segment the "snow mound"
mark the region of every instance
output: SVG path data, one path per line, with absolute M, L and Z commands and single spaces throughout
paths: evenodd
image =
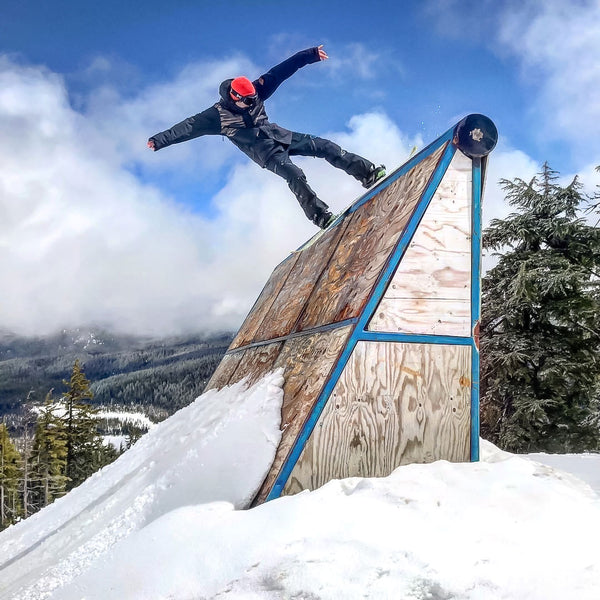
M 222 500 L 237 508 L 244 508 L 255 495 L 271 465 L 281 437 L 280 422 L 283 377 L 280 369 L 248 389 L 242 382 L 220 391 L 209 391 L 190 405 L 155 427 L 114 463 L 103 469 L 67 495 L 28 519 L 0 533 L 0 598 L 46 598 L 53 589 L 58 589 L 82 573 L 116 544 L 171 511 L 183 506 Z
M 600 453 L 566 454 L 557 454 L 535 453 L 526 455 L 528 458 L 555 468 L 572 474 L 582 479 L 588 483 L 596 493 L 600 494 Z
M 482 462 L 469 464 L 438 463 L 402 466 L 387 478 L 334 480 L 319 490 L 279 499 L 248 511 L 237 511 L 228 502 L 178 508 L 130 536 L 82 577 L 52 597 L 63 600 L 120 598 L 152 600 L 212 598 L 243 599 L 372 599 L 440 600 L 459 599 L 597 600 L 600 587 L 600 500 L 585 483 L 540 464 L 500 451 L 486 442 Z
M 600 498 L 585 482 L 551 467 L 500 450 L 482 441 L 481 462 L 456 464 L 441 461 L 431 464 L 402 466 L 385 478 L 354 478 L 332 481 L 320 489 L 276 500 L 250 510 L 243 510 L 266 474 L 280 439 L 279 425 L 283 378 L 278 371 L 247 390 L 241 383 L 219 392 L 209 392 L 146 435 L 118 461 L 50 507 L 0 535 L 0 596 L 5 600 L 121 600 L 278 599 L 509 600 L 597 600 L 600 587 Z

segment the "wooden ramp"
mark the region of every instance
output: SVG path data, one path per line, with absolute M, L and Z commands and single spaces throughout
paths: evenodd
M 320 486 L 332 479 L 354 476 L 386 476 L 399 465 L 417 462 L 478 460 L 479 420 L 479 364 L 478 331 L 480 312 L 481 199 L 486 157 L 496 144 L 497 132 L 493 122 L 482 115 L 469 115 L 354 203 L 328 230 L 277 266 L 206 388 L 219 388 L 246 378 L 252 383 L 274 368 L 284 368 L 283 436 L 273 464 L 254 503 Z

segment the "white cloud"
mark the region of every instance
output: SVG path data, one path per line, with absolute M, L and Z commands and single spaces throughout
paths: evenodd
M 377 164 L 385 164 L 389 172 L 406 161 L 413 147 L 423 147 L 423 139 L 418 135 L 412 138 L 403 134 L 386 114 L 379 112 L 374 112 L 353 116 L 348 123 L 347 130 L 343 132 L 326 132 L 321 136 L 332 140 L 346 150 L 360 155 Z M 365 192 L 361 184 L 341 171 L 333 168 L 326 161 L 309 158 L 295 158 L 294 161 L 303 168 L 312 186 L 322 199 L 329 204 L 334 213 L 339 212 Z
M 272 36 L 270 40 L 270 48 L 269 53 L 273 61 L 279 62 L 281 56 L 290 56 L 301 49 L 322 45 L 324 50 L 328 53 L 327 68 L 316 72 L 320 75 L 315 82 L 315 73 L 311 74 L 311 79 L 302 84 L 314 86 L 322 85 L 322 78 L 339 81 L 343 78 L 351 78 L 353 82 L 359 80 L 368 81 L 373 80 L 379 72 L 392 70 L 397 73 L 404 74 L 404 67 L 397 55 L 395 50 L 387 49 L 378 44 L 376 50 L 373 45 L 368 45 L 359 42 L 339 43 L 325 39 L 317 40 L 307 40 L 305 36 L 294 33 L 286 33 Z
M 526 181 L 530 180 L 540 171 L 541 166 L 525 153 L 510 146 L 505 139 L 501 138 L 495 150 L 489 155 L 485 186 L 483 206 L 483 226 L 487 227 L 492 219 L 504 219 L 513 209 L 504 201 L 505 193 L 500 183 L 501 179 L 513 180 L 518 177 Z
M 509 213 L 515 210 L 504 200 L 505 194 L 500 183 L 500 179 L 512 180 L 519 178 L 527 182 L 540 173 L 543 166 L 523 152 L 511 147 L 505 139 L 501 138 L 496 149 L 489 157 L 485 188 L 485 193 L 483 205 L 483 226 L 487 227 L 492 219 L 505 219 Z M 569 185 L 576 175 L 583 186 L 582 190 L 583 194 L 591 195 L 597 192 L 600 185 L 600 173 L 595 169 L 595 165 L 591 163 L 580 169 L 579 174 L 560 174 L 558 183 L 564 186 Z
M 43 68 L 18 65 L 5 58 L 0 61 L 0 128 L 6 134 L 0 147 L 0 278 L 4 285 L 0 300 L 0 328 L 26 334 L 47 333 L 66 327 L 97 325 L 132 333 L 158 334 L 238 328 L 274 267 L 317 230 L 307 219 L 284 181 L 247 160 L 230 144 L 217 143 L 223 154 L 214 153 L 203 138 L 201 148 L 187 143 L 155 155 L 145 148 L 149 122 L 158 130 L 214 100 L 214 87 L 229 73 L 253 68 L 241 58 L 188 67 L 172 80 L 141 91 L 137 97 L 122 100 L 116 92 L 100 91 L 82 113 L 72 109 L 63 79 Z M 211 219 L 195 214 L 129 172 L 127 166 L 144 162 L 175 172 L 191 163 L 208 175 L 224 164 L 228 178 L 213 200 L 216 215 Z M 352 116 L 345 131 L 323 133 L 344 147 L 392 170 L 404 162 L 414 146 L 423 147 L 421 136 L 407 137 L 383 112 Z M 337 213 L 365 191 L 358 182 L 320 159 L 296 158 L 319 196 Z M 506 214 L 497 178 L 531 177 L 538 168 L 530 158 L 502 143 L 491 156 L 485 203 L 486 219 Z
M 177 206 L 157 190 L 148 188 L 127 172 L 101 145 L 102 134 L 94 122 L 71 109 L 62 79 L 41 68 L 17 66 L 5 59 L 0 63 L 0 128 L 4 133 L 0 153 L 0 278 L 4 285 L 0 301 L 0 327 L 22 333 L 45 333 L 62 327 L 99 323 L 132 332 L 163 332 L 187 328 L 200 329 L 213 323 L 211 314 L 222 293 L 218 284 L 206 279 L 207 271 L 220 260 L 211 244 L 214 233 L 211 224 Z M 224 319 L 220 326 L 232 325 Z
M 596 169 L 600 161 L 600 157 L 597 161 L 588 164 L 581 168 L 577 174 L 572 174 L 563 176 L 560 176 L 559 183 L 566 186 L 574 179 L 575 175 L 577 175 L 579 183 L 583 186 L 581 192 L 591 198 L 591 203 L 596 204 L 600 199 L 600 173 Z M 584 211 L 583 216 L 589 225 L 594 226 L 600 226 L 600 216 L 597 211 L 590 211 L 589 203 L 585 208 L 589 210 Z
M 598 160 L 588 164 L 581 168 L 578 175 L 584 187 L 584 191 L 589 194 L 592 194 L 598 191 L 598 186 L 600 186 L 600 173 L 597 169 L 600 162 L 600 156 Z
M 238 327 L 275 265 L 317 230 L 307 220 L 284 181 L 246 161 L 230 144 L 221 144 L 236 157 L 225 185 L 213 199 L 217 213 L 213 220 L 189 212 L 161 191 L 145 184 L 125 168 L 134 161 L 164 159 L 175 169 L 191 158 L 191 150 L 175 158 L 146 151 L 147 123 L 170 122 L 190 108 L 213 98 L 215 83 L 233 68 L 231 61 L 208 68 L 210 85 L 203 80 L 199 65 L 183 71 L 174 81 L 141 91 L 139 97 L 123 101 L 115 92 L 97 95 L 84 114 L 71 107 L 63 78 L 43 68 L 19 65 L 4 58 L 0 63 L 0 128 L 5 133 L 0 150 L 0 277 L 4 287 L 0 299 L 0 328 L 27 334 L 52 332 L 60 328 L 95 324 L 127 332 L 163 334 L 187 330 L 229 329 Z M 414 140 L 405 139 L 384 114 L 353 117 L 346 132 L 331 134 L 343 145 L 376 161 L 392 160 L 402 162 Z M 322 161 L 302 159 L 311 183 L 336 212 L 364 191 L 356 181 Z M 212 159 L 199 158 L 205 171 L 210 171 Z M 130 142 L 138 136 L 141 150 Z M 189 91 L 190 81 L 195 81 L 196 92 Z
M 489 157 L 483 205 L 483 228 L 487 227 L 492 219 L 503 219 L 516 210 L 504 200 L 505 194 L 500 183 L 500 179 L 512 180 L 519 178 L 527 182 L 542 171 L 542 166 L 522 151 L 512 148 L 505 139 L 501 138 L 496 149 Z M 595 164 L 590 163 L 580 169 L 577 175 L 583 186 L 582 193 L 589 195 L 597 193 L 600 185 L 600 174 L 595 168 Z M 570 184 L 576 174 L 561 174 L 557 183 L 564 186 Z M 484 269 L 489 269 L 497 261 L 490 253 L 484 256 Z M 597 215 L 587 213 L 587 218 L 590 224 L 596 224 L 598 220 Z
M 600 4 L 596 0 L 590 1 L 567 2 L 554 0 L 546 2 L 526 2 L 512 3 L 503 10 L 500 23 L 499 41 L 521 60 L 524 76 L 533 86 L 540 86 L 539 109 L 551 129 L 557 128 L 576 146 L 585 146 L 600 135 L 600 71 L 598 60 L 600 53 Z M 599 150 L 597 143 L 587 150 Z
M 497 146 L 493 152 L 489 155 L 482 207 L 483 217 L 482 227 L 486 229 L 492 219 L 505 219 L 514 209 L 505 200 L 505 193 L 500 182 L 501 179 L 512 180 L 519 178 L 525 181 L 531 180 L 540 170 L 541 166 L 525 153 L 510 146 L 505 139 L 500 138 Z M 497 259 L 492 252 L 484 252 L 482 266 L 484 273 L 497 263 Z
M 351 43 L 338 49 L 330 58 L 330 66 L 329 75 L 335 77 L 340 77 L 344 74 L 351 73 L 353 77 L 367 80 L 374 79 L 377 73 L 376 68 L 377 64 L 381 61 L 381 55 L 377 52 L 372 51 L 369 47 L 361 43 Z
M 172 125 L 213 105 L 218 99 L 218 88 L 222 81 L 235 75 L 256 72 L 257 68 L 247 59 L 240 55 L 219 60 L 188 64 L 170 80 L 162 81 L 141 90 L 139 94 L 131 98 L 122 98 L 115 88 L 106 85 L 94 91 L 86 104 L 85 115 L 94 126 L 96 148 L 107 156 L 112 154 L 118 162 L 134 161 L 141 166 L 156 171 L 175 170 L 196 171 L 203 168 L 212 170 L 221 167 L 231 159 L 235 149 L 229 144 L 223 144 L 219 137 L 205 138 L 202 151 L 190 144 L 180 144 L 155 156 L 145 147 L 148 137 Z

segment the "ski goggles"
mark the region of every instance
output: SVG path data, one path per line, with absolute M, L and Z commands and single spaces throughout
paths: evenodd
M 242 102 L 249 106 L 253 105 L 257 100 L 257 96 L 256 94 L 248 96 L 243 96 L 237 93 L 235 90 L 231 89 L 230 93 L 233 99 L 237 102 Z

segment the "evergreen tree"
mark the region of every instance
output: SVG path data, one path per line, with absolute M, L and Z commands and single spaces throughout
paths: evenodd
M 66 473 L 68 480 L 67 489 L 69 490 L 79 485 L 98 469 L 106 464 L 105 451 L 97 431 L 97 410 L 88 403 L 93 396 L 90 385 L 80 365 L 76 359 L 69 382 L 63 382 L 67 385 L 68 390 L 63 399 L 65 406 L 66 446 L 67 456 Z
M 507 449 L 514 451 L 578 451 L 600 448 L 599 411 L 600 349 L 600 234 L 598 229 L 587 224 L 581 216 L 587 200 L 576 177 L 566 188 L 557 184 L 557 173 L 545 164 L 542 172 L 528 183 L 520 179 L 502 181 L 507 201 L 518 210 L 503 220 L 494 220 L 484 234 L 484 248 L 501 251 L 497 264 L 483 279 L 483 306 L 481 330 L 481 391 L 483 435 Z
M 127 433 L 126 437 L 124 450 L 128 450 L 142 437 L 146 430 L 146 429 L 138 427 L 132 424 L 127 424 Z
M 65 409 L 63 404 L 53 402 L 52 389 L 46 397 L 46 401 L 37 418 L 32 450 L 29 460 L 29 476 L 30 502 L 33 510 L 38 510 L 49 504 L 56 498 L 62 496 L 66 492 L 67 478 L 66 474 L 67 456 L 67 436 L 64 415 Z
M 21 485 L 21 489 L 23 508 L 23 517 L 26 518 L 34 511 L 30 505 L 29 490 L 30 486 L 29 475 L 29 462 L 27 459 L 31 452 L 32 440 L 30 429 L 30 422 L 31 408 L 27 403 L 25 406 L 25 413 L 26 417 L 24 422 L 21 449 L 23 469 Z
M 21 457 L 9 437 L 7 428 L 4 423 L 0 423 L 0 530 L 14 523 L 22 514 L 22 507 L 20 499 L 20 491 L 19 486 L 21 479 Z
M 596 202 L 591 205 L 589 209 L 588 209 L 590 213 L 596 213 L 600 214 L 600 185 L 596 185 L 597 191 L 592 197 L 592 202 Z M 600 218 L 595 223 L 596 226 L 600 225 Z M 596 166 L 596 171 L 600 172 L 600 166 Z

